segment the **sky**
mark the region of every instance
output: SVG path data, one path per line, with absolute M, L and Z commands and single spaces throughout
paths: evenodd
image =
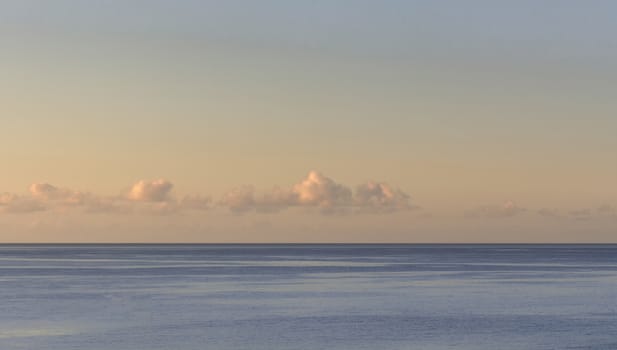
M 31 0 L 0 0 L 0 242 L 452 242 L 617 242 L 617 36 L 617 4 L 612 1 L 367 1 L 319 0 L 311 1 Z

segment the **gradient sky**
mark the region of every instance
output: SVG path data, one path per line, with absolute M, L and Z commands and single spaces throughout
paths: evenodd
M 331 0 L 301 1 L 9 0 L 0 2 L 0 242 L 617 242 L 617 4 L 612 1 L 349 1 Z

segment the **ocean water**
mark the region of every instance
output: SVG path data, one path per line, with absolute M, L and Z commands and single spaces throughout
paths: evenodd
M 0 349 L 54 350 L 81 349 L 166 349 L 173 350 L 196 349 L 374 349 L 378 350 L 397 349 L 617 349 L 617 246 L 611 245 L 0 245 Z

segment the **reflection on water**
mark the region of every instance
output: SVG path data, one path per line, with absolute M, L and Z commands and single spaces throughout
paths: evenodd
M 617 246 L 602 245 L 193 245 L 0 245 L 0 349 L 269 349 L 617 349 Z

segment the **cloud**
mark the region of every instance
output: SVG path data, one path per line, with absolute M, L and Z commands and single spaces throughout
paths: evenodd
M 51 185 L 47 183 L 35 183 L 30 186 L 29 190 L 32 196 L 39 199 L 44 200 L 63 200 L 68 198 L 72 196 L 73 192 L 69 190 L 65 189 L 61 189 L 55 186 Z
M 219 202 L 219 205 L 226 207 L 234 213 L 239 214 L 247 212 L 256 209 L 255 193 L 255 189 L 251 186 L 247 186 L 249 185 L 235 188 L 225 194 Z
M 544 208 L 537 211 L 539 215 L 546 217 L 567 219 L 577 221 L 587 221 L 599 219 L 608 219 L 617 218 L 616 212 L 614 207 L 608 204 L 604 204 L 596 207 L 579 208 L 579 209 L 566 210 L 548 209 Z
M 311 171 L 303 181 L 293 186 L 292 192 L 296 197 L 297 204 L 299 205 L 320 206 L 318 207 L 328 208 L 340 206 L 350 206 L 352 203 L 352 193 L 350 189 L 338 183 L 316 171 Z
M 225 194 L 220 201 L 219 205 L 224 206 L 234 213 L 239 214 L 254 210 L 255 211 L 264 213 L 280 211 L 292 207 L 317 207 L 321 209 L 323 213 L 329 213 L 333 212 L 335 208 L 339 209 L 343 207 L 347 207 L 352 205 L 352 193 L 350 189 L 338 183 L 316 171 L 311 171 L 303 180 L 288 189 L 275 187 L 268 191 L 257 194 L 253 186 L 244 186 L 233 189 Z
M 410 196 L 401 190 L 396 188 L 392 188 L 388 184 L 384 183 L 370 181 L 368 182 L 357 186 L 354 198 L 356 205 L 364 211 L 375 212 L 389 212 L 412 209 L 410 202 Z
M 253 186 L 245 185 L 233 189 L 224 194 L 222 198 L 219 202 L 219 205 L 227 208 L 234 213 L 239 214 L 245 213 L 251 211 L 256 211 L 262 213 L 271 213 L 286 209 L 292 206 L 298 206 L 297 196 L 292 191 L 275 187 L 269 191 L 262 193 L 257 193 Z
M 121 197 L 111 197 L 91 195 L 88 195 L 84 197 L 84 200 L 80 204 L 84 209 L 85 213 L 100 214 L 127 214 L 133 212 L 133 207 L 132 203 L 129 203 L 125 198 Z
M 173 185 L 171 182 L 164 179 L 159 179 L 157 180 L 140 180 L 132 186 L 127 197 L 132 200 L 136 201 L 151 202 L 163 202 L 171 199 L 169 195 Z
M 190 195 L 184 197 L 178 204 L 181 209 L 194 210 L 206 210 L 210 209 L 211 202 L 212 202 L 210 197 L 206 197 L 198 195 Z
M 256 201 L 257 205 L 256 209 L 258 212 L 267 213 L 276 212 L 287 208 L 291 206 L 299 205 L 297 195 L 288 189 L 284 189 L 279 187 L 274 187 L 270 190 L 260 196 L 256 196 Z
M 0 196 L 0 212 L 7 213 L 28 213 L 46 210 L 46 206 L 39 201 L 29 197 L 19 196 L 14 194 L 8 193 L 2 193 Z
M 513 217 L 517 215 L 526 211 L 527 209 L 518 206 L 517 204 L 510 200 L 509 200 L 500 205 L 494 205 L 482 206 L 475 209 L 466 213 L 466 216 L 474 218 L 480 217 L 491 218 L 506 218 Z
M 355 208 L 361 211 L 379 213 L 385 213 L 413 208 L 408 195 L 399 189 L 392 188 L 387 183 L 371 182 L 357 186 L 355 195 L 350 188 L 337 182 L 317 171 L 310 171 L 304 179 L 288 188 L 275 187 L 262 193 L 257 193 L 253 186 L 245 186 L 236 188 L 226 193 L 219 202 L 220 206 L 226 207 L 233 212 L 238 214 L 251 211 L 264 212 L 274 212 L 293 207 L 317 208 L 322 213 L 327 215 L 346 213 Z
M 7 192 L 0 194 L 0 206 L 3 206 L 8 205 L 15 201 L 18 197 L 17 195 L 10 193 L 5 193 Z
M 166 215 L 189 210 L 207 210 L 210 206 L 211 198 L 198 195 L 189 195 L 184 197 L 178 202 L 169 194 L 174 185 L 166 180 L 161 179 L 157 180 L 140 180 L 133 185 L 126 196 L 101 196 L 86 192 L 82 192 L 58 187 L 48 183 L 34 183 L 29 188 L 29 196 L 19 196 L 14 194 L 6 193 L 0 195 L 0 212 L 25 213 L 38 211 L 51 210 L 62 212 L 73 209 L 80 209 L 87 213 L 114 214 L 122 214 L 135 213 L 159 215 Z
M 269 190 L 257 192 L 253 186 L 240 186 L 224 194 L 218 202 L 214 203 L 210 197 L 192 194 L 187 195 L 178 200 L 172 196 L 173 183 L 165 179 L 149 180 L 140 180 L 133 184 L 125 195 L 117 196 L 102 196 L 60 187 L 47 183 L 34 183 L 29 188 L 29 195 L 23 196 L 4 194 L 0 198 L 0 209 L 4 212 L 30 212 L 46 210 L 54 210 L 60 212 L 80 209 L 87 213 L 114 213 L 171 214 L 186 211 L 208 210 L 214 205 L 225 208 L 237 214 L 253 211 L 261 213 L 270 213 L 292 208 L 314 208 L 327 215 L 358 212 L 386 213 L 414 208 L 410 203 L 410 197 L 404 192 L 385 183 L 372 181 L 357 186 L 355 192 L 345 185 L 339 183 L 317 171 L 310 171 L 302 180 L 288 187 L 274 187 Z
M 126 205 L 121 205 L 122 199 L 118 197 L 108 197 L 100 196 L 85 192 L 77 191 L 65 188 L 60 188 L 47 183 L 33 183 L 29 189 L 32 199 L 46 205 L 47 209 L 55 209 L 64 210 L 68 207 L 77 207 L 82 208 L 89 213 L 117 213 L 125 211 L 130 211 Z

